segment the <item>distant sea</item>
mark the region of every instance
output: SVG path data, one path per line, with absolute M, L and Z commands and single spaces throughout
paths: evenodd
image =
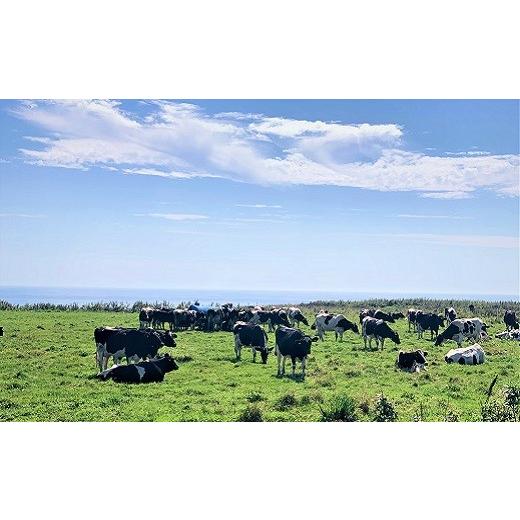
M 459 294 L 440 294 L 348 292 L 302 291 L 267 291 L 181 289 L 177 290 L 161 289 L 87 288 L 45 287 L 23 287 L 5 286 L 0 288 L 0 299 L 13 304 L 49 303 L 58 304 L 84 304 L 94 302 L 109 302 L 113 301 L 131 304 L 137 301 L 143 301 L 152 303 L 166 301 L 173 305 L 183 302 L 189 301 L 193 302 L 197 300 L 202 305 L 230 302 L 243 305 L 257 304 L 261 305 L 272 304 L 305 303 L 318 300 L 361 300 L 373 298 L 416 298 L 420 297 L 440 299 L 460 299 L 494 301 L 506 300 L 519 301 L 519 295 Z

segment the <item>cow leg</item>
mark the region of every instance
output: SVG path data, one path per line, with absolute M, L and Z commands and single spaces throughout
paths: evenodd
M 341 329 L 339 332 L 339 341 L 342 342 L 343 342 L 343 337 L 344 331 Z
M 338 339 L 338 334 L 337 330 L 334 331 L 335 335 L 335 341 L 339 340 Z
M 385 338 L 380 338 L 381 346 L 381 351 L 382 349 L 383 351 L 384 345 Z
M 286 356 L 283 356 L 282 363 L 282 375 L 284 375 L 285 374 L 285 370 Z
M 323 343 L 324 340 L 324 330 L 323 330 L 320 328 L 318 328 L 317 331 L 318 336 Z
M 237 361 L 239 361 L 241 357 L 241 344 L 239 339 L 238 336 L 235 336 L 235 349 L 236 357 Z
M 306 361 L 307 357 L 306 356 L 302 358 L 302 379 L 306 378 L 305 377 Z
M 256 361 L 256 348 L 253 347 L 252 349 L 253 357 L 253 363 L 257 362 Z
M 296 365 L 296 358 L 294 357 L 292 357 L 292 377 L 296 376 L 295 375 Z
M 281 368 L 282 356 L 280 352 L 278 352 L 277 355 L 277 361 L 278 365 L 277 374 L 279 376 L 281 376 Z

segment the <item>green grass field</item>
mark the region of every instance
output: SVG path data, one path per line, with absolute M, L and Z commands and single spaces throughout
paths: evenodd
M 382 393 L 392 402 L 401 421 L 481 420 L 480 409 L 491 380 L 498 374 L 497 390 L 507 384 L 520 385 L 520 344 L 492 339 L 481 342 L 487 355 L 486 363 L 478 366 L 447 365 L 443 355 L 455 345 L 452 341 L 435 348 L 429 339 L 417 340 L 415 334 L 407 332 L 407 320 L 399 320 L 395 327 L 403 340 L 400 348 L 406 350 L 421 348 L 428 351 L 429 368 L 417 375 L 396 370 L 395 361 L 398 348 L 387 340 L 384 351 L 365 351 L 361 337 L 348 332 L 343 343 L 335 342 L 333 333 L 328 333 L 325 342 L 314 343 L 305 381 L 288 377 L 276 378 L 276 358 L 270 354 L 267 365 L 253 364 L 250 349 L 243 350 L 242 361 L 235 363 L 232 334 L 228 332 L 207 333 L 196 331 L 178 332 L 176 349 L 168 350 L 179 363 L 179 370 L 167 374 L 164 383 L 144 385 L 126 385 L 97 381 L 93 329 L 98 326 L 137 326 L 137 313 L 34 311 L 11 310 L 0 312 L 0 323 L 4 328 L 4 335 L 0 340 L 2 359 L 0 366 L 0 421 L 237 421 L 248 406 L 258 407 L 265 421 L 319 421 L 322 408 L 335 396 L 346 393 L 359 403 L 358 420 L 372 420 L 375 398 Z M 505 327 L 498 321 L 486 317 L 493 335 Z M 358 321 L 353 307 L 345 313 L 352 320 Z M 270 345 L 274 345 L 274 334 L 269 334 Z

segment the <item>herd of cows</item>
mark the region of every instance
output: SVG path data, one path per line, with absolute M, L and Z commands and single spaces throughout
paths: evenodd
M 173 309 L 144 307 L 139 314 L 139 328 L 101 327 L 95 329 L 96 357 L 100 379 L 129 383 L 161 382 L 167 372 L 178 369 L 176 362 L 169 354 L 158 355 L 160 347 L 176 347 L 176 332 L 184 330 L 223 331 L 233 332 L 236 359 L 240 360 L 243 347 L 251 349 L 254 363 L 258 353 L 263 364 L 267 363 L 269 353 L 274 349 L 278 364 L 277 376 L 284 376 L 286 360 L 290 357 L 292 364 L 292 375 L 295 375 L 297 361 L 301 362 L 301 377 L 305 378 L 305 370 L 312 343 L 324 339 L 326 332 L 334 332 L 336 340 L 343 341 L 343 335 L 348 331 L 359 334 L 360 328 L 341 314 L 334 314 L 321 309 L 310 328 L 316 332 L 315 337 L 300 331 L 301 324 L 310 325 L 301 310 L 295 307 L 265 309 L 261 307 L 240 308 L 230 304 L 214 307 L 203 307 L 196 304 L 184 309 Z M 386 313 L 379 309 L 362 309 L 358 316 L 365 348 L 371 348 L 374 339 L 377 349 L 384 348 L 385 339 L 400 345 L 399 335 L 390 325 L 400 319 L 407 319 L 409 332 L 417 333 L 418 340 L 422 338 L 425 331 L 429 331 L 436 347 L 448 340 L 456 342 L 458 347 L 450 350 L 444 357 L 447 363 L 476 364 L 483 363 L 485 358 L 483 348 L 477 343 L 462 348 L 464 340 L 477 341 L 487 336 L 488 325 L 479 318 L 458 318 L 454 308 L 446 308 L 443 315 L 429 313 L 416 309 L 408 309 L 407 313 Z M 410 352 L 399 351 L 396 364 L 400 369 L 413 372 L 419 371 L 425 366 L 427 353 L 421 349 Z M 520 327 L 515 312 L 508 310 L 504 314 L 505 331 L 495 335 L 500 338 L 520 340 Z M 266 328 L 275 334 L 275 345 L 269 348 Z M 108 362 L 111 357 L 114 365 L 108 369 Z M 440 326 L 447 328 L 439 333 Z M 120 364 L 124 358 L 127 364 Z

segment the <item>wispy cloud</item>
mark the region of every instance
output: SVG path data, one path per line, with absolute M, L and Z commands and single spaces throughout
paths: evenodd
M 468 220 L 471 218 L 466 216 L 448 215 L 434 215 L 412 214 L 400 214 L 396 216 L 400 218 L 417 219 L 438 219 L 461 220 Z
M 157 176 L 178 180 L 202 177 L 220 177 L 235 181 L 267 185 L 333 185 L 383 191 L 415 191 L 425 197 L 439 199 L 461 199 L 470 197 L 479 190 L 485 189 L 504 196 L 518 196 L 519 156 L 514 154 L 492 155 L 482 151 L 453 152 L 445 157 L 407 151 L 403 142 L 403 128 L 397 124 L 352 124 L 334 121 L 313 121 L 232 112 L 208 115 L 198 105 L 163 101 L 146 102 L 150 112 L 145 117 L 123 111 L 117 101 L 51 101 L 22 104 L 12 112 L 47 133 L 46 137 L 30 138 L 33 147 L 25 147 L 20 150 L 26 161 L 36 165 L 86 169 L 94 165 L 119 169 L 124 174 Z
M 239 207 L 250 208 L 255 208 L 264 209 L 268 208 L 273 209 L 280 209 L 283 207 L 280 205 L 260 204 L 236 204 L 235 206 Z
M 44 218 L 47 216 L 41 214 L 37 214 L 17 213 L 0 213 L 0 218 L 12 218 L 33 219 L 39 219 Z
M 146 213 L 144 214 L 135 214 L 134 216 L 140 217 L 144 217 L 159 218 L 174 221 L 193 221 L 204 220 L 208 219 L 208 216 L 199 214 L 174 213 Z

